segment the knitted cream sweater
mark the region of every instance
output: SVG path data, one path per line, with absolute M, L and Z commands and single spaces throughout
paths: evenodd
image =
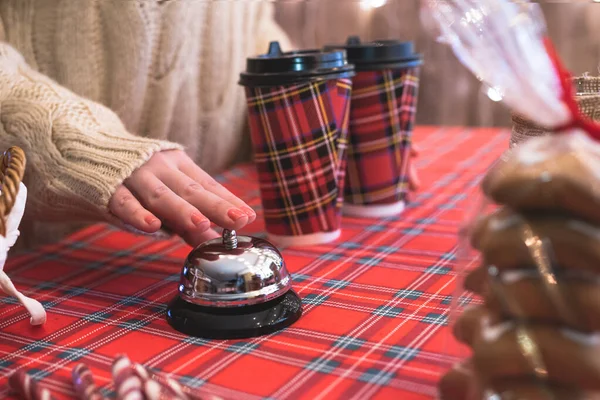
M 270 1 L 244 0 L 227 1 L 191 0 L 0 0 L 0 150 L 15 145 L 22 146 L 28 157 L 26 180 L 29 196 L 20 242 L 29 246 L 56 239 L 74 227 L 69 222 L 96 221 L 112 221 L 107 205 L 114 189 L 157 151 L 183 147 L 200 166 L 209 172 L 216 172 L 230 165 L 244 148 L 245 102 L 243 90 L 237 85 L 239 73 L 244 69 L 246 56 L 266 52 L 270 40 L 279 40 L 289 47 L 282 30 L 274 23 Z

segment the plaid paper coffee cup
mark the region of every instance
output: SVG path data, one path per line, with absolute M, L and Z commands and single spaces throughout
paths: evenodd
M 286 246 L 314 245 L 334 241 L 340 236 L 341 214 L 343 204 L 346 164 L 346 153 L 352 84 L 353 68 L 347 64 L 345 52 L 316 52 L 282 53 L 277 46 L 272 46 L 268 55 L 262 57 L 260 63 L 250 58 L 246 74 L 242 74 L 241 84 L 246 86 L 249 121 L 254 153 L 254 160 L 258 173 L 266 230 L 270 240 L 279 245 Z
M 422 63 L 421 56 L 415 53 L 411 42 L 381 41 L 362 44 L 358 38 L 353 37 L 343 46 L 328 46 L 327 49 L 340 48 L 347 50 L 349 62 L 355 64 L 357 72 L 353 80 L 353 89 L 350 122 L 344 214 L 363 217 L 383 217 L 401 214 L 404 209 L 408 191 L 409 168 L 412 132 L 414 128 L 417 106 L 420 67 Z

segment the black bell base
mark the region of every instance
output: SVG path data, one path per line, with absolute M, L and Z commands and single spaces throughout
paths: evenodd
M 261 336 L 281 330 L 288 327 L 297 321 L 302 316 L 302 303 L 300 298 L 292 289 L 283 295 L 266 303 L 256 305 L 227 308 L 213 307 L 207 307 L 191 304 L 182 299 L 177 295 L 167 307 L 167 321 L 176 330 L 187 335 L 205 339 L 241 339 Z

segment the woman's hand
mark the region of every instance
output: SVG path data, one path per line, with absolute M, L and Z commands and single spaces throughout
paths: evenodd
M 117 188 L 109 203 L 109 208 L 112 213 L 126 223 L 143 232 L 153 233 L 159 230 L 163 224 L 180 236 L 191 246 L 196 246 L 207 240 L 218 236 L 214 230 L 210 229 L 211 221 L 224 228 L 237 230 L 254 221 L 257 215 L 250 207 L 217 182 L 193 162 L 183 151 L 174 150 L 156 153 Z

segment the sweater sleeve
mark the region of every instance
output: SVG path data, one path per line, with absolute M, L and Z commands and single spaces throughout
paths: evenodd
M 108 209 L 108 203 L 116 188 L 135 170 L 144 164 L 154 153 L 165 150 L 182 149 L 180 145 L 168 142 L 137 137 L 128 132 L 116 114 L 103 106 L 80 97 L 29 67 L 19 53 L 8 44 L 0 43 L 0 151 L 16 144 L 25 150 L 28 159 L 25 182 L 29 190 L 27 214 L 39 220 L 57 221 L 73 221 L 77 220 L 118 222 L 111 215 Z
M 274 2 L 261 2 L 261 8 L 259 14 L 259 19 L 256 45 L 258 45 L 253 54 L 263 54 L 268 48 L 271 41 L 279 41 L 281 47 L 285 52 L 296 50 L 293 43 L 290 39 L 288 35 L 277 22 L 275 18 Z

